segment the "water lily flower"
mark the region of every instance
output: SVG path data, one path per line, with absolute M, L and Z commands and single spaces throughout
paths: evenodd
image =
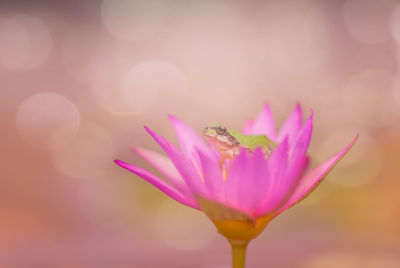
M 118 160 L 114 160 L 118 165 L 134 173 L 156 187 L 170 197 L 187 206 L 203 211 L 214 223 L 219 233 L 225 236 L 232 245 L 233 253 L 233 267 L 244 267 L 245 253 L 248 242 L 258 236 L 272 219 L 310 194 L 333 167 L 346 153 L 357 139 L 358 135 L 342 150 L 310 171 L 307 171 L 310 161 L 307 152 L 311 138 L 313 113 L 303 124 L 302 119 L 302 110 L 299 103 L 277 132 L 273 116 L 267 103 L 255 119 L 247 121 L 242 132 L 245 135 L 263 135 L 274 142 L 275 146 L 268 152 L 260 146 L 253 149 L 245 148 L 240 148 L 240 143 L 236 143 L 239 149 L 226 158 L 214 144 L 208 143 L 188 125 L 173 116 L 168 116 L 176 133 L 181 150 L 145 126 L 145 129 L 163 149 L 167 157 L 156 152 L 138 147 L 134 148 L 135 152 L 162 174 L 164 178 L 159 177 L 148 171 L 137 166 Z

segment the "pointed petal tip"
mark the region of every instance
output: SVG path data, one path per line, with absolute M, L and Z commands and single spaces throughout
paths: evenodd
M 310 109 L 310 115 L 306 121 L 304 122 L 303 126 L 307 124 L 310 124 L 312 127 L 313 123 L 314 111 L 313 109 Z
M 353 146 L 357 141 L 359 137 L 359 135 L 357 132 L 354 137 L 350 143 L 342 150 L 340 158 L 344 157 L 345 153 L 346 155 L 347 153 Z
M 313 111 L 311 111 L 311 113 L 307 120 L 304 122 L 302 128 L 306 127 L 306 125 L 310 125 L 312 128 L 313 122 Z
M 168 114 L 167 117 L 170 121 L 174 121 L 179 120 L 177 117 L 171 114 Z
M 145 151 L 146 151 L 148 150 L 139 146 L 132 146 L 131 149 L 133 152 L 140 156 L 142 156 Z
M 112 160 L 115 161 L 113 162 L 122 167 L 124 167 L 124 166 L 126 163 L 124 161 L 117 159 Z
M 301 102 L 297 102 L 295 108 L 296 112 L 300 114 L 301 116 L 302 112 L 302 107 L 300 103 Z
M 289 146 L 289 137 L 287 134 L 282 141 L 277 144 L 276 148 L 273 150 L 276 151 L 278 147 L 279 148 L 281 149 L 278 150 L 282 150 L 282 147 L 283 148 L 284 148 L 283 150 L 285 151 L 287 151 Z
M 144 127 L 144 128 L 148 134 L 150 134 L 154 139 L 156 135 L 154 131 L 152 131 L 149 127 L 145 126 Z
M 152 136 L 154 136 L 155 132 L 150 129 L 150 128 L 145 125 L 144 124 L 144 128 L 146 131 L 147 132 Z
M 122 167 L 132 172 L 148 182 L 170 197 L 179 202 L 183 204 L 194 208 L 199 209 L 199 207 L 195 200 L 191 196 L 186 193 L 181 191 L 174 186 L 171 185 L 157 176 L 150 172 L 137 166 L 132 165 L 124 162 L 120 160 L 115 160 L 116 163 Z
M 175 130 L 177 127 L 181 127 L 186 124 L 185 123 L 177 117 L 171 114 L 169 114 L 167 115 L 168 119 L 173 126 Z
M 140 151 L 141 151 L 142 148 L 138 146 L 132 146 L 131 149 L 133 151 L 136 153 Z
M 353 138 L 352 140 L 345 148 L 346 152 L 348 150 L 355 144 L 359 137 L 359 133 L 356 133 Z
M 261 158 L 265 159 L 265 154 L 264 149 L 260 146 L 261 147 L 257 147 L 253 150 L 252 154 L 249 155 L 249 157 L 257 158 Z
M 263 107 L 264 110 L 271 111 L 271 109 L 270 105 L 268 101 L 265 101 Z
M 359 136 L 357 132 L 356 134 L 349 144 L 340 151 L 323 163 L 318 166 L 321 166 L 327 163 L 328 163 L 324 169 L 324 172 L 322 172 L 323 177 L 340 161 L 349 151 L 358 139 Z M 314 169 L 315 171 L 318 167 Z
M 359 134 L 357 133 L 355 133 L 354 137 L 352 139 L 341 151 L 336 154 L 336 155 L 340 155 L 344 156 L 352 147 L 355 144 L 359 137 Z
M 295 192 L 293 196 L 288 202 L 285 206 L 284 205 L 276 215 L 278 215 L 290 207 L 296 204 L 302 200 L 310 194 L 327 175 L 333 168 L 347 153 L 355 143 L 360 135 L 357 132 L 353 139 L 347 146 L 327 160 L 316 167 L 304 175 L 302 180 L 302 184 L 299 185 Z M 310 160 L 306 158 L 305 164 L 308 165 Z

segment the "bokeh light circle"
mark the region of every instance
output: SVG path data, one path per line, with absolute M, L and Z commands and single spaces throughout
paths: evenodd
M 45 63 L 48 58 L 52 48 L 52 38 L 48 28 L 44 22 L 37 18 L 29 16 L 17 16 L 0 21 L 0 64 L 3 68 L 15 71 L 19 70 L 21 71 L 34 69 L 39 67 Z
M 341 109 L 342 113 L 346 114 L 346 119 L 353 124 L 356 123 L 366 127 L 379 127 L 393 123 L 399 116 L 394 110 L 396 104 L 392 96 L 393 85 L 395 81 L 395 76 L 392 74 L 383 70 L 377 69 L 368 69 L 352 77 L 342 89 L 341 100 L 337 105 L 336 109 Z
M 180 109 L 187 99 L 188 95 L 186 76 L 177 66 L 169 62 L 161 60 L 149 60 L 140 63 L 134 66 L 127 71 L 122 79 L 116 79 L 114 87 L 110 86 L 114 83 L 112 82 L 106 87 L 101 85 L 95 86 L 94 91 L 102 107 L 110 113 L 118 115 L 140 115 L 145 116 L 154 113 L 172 113 Z
M 318 145 L 318 149 L 316 152 L 315 156 L 318 162 L 322 162 L 332 156 L 343 148 L 347 144 L 349 143 L 354 136 L 360 129 L 353 127 L 347 126 L 336 129 L 330 133 L 325 134 L 322 143 Z M 350 166 L 356 162 L 360 160 L 373 144 L 373 140 L 367 132 L 358 133 L 360 136 L 356 142 L 357 150 L 352 150 L 347 157 L 346 155 L 346 161 L 342 161 L 340 165 L 341 167 Z
M 124 100 L 129 105 L 133 105 L 137 113 L 145 112 L 154 108 L 154 106 L 163 104 L 167 106 L 171 105 L 171 103 L 164 103 L 165 100 L 169 100 L 173 103 L 179 102 L 186 97 L 187 91 L 186 93 L 187 88 L 185 76 L 176 66 L 170 63 L 162 61 L 148 61 L 140 64 L 131 69 L 126 76 L 122 86 L 122 95 Z
M 32 96 L 24 100 L 20 105 L 18 109 L 16 118 L 17 122 L 17 130 L 22 139 L 29 144 L 35 147 L 47 149 L 49 147 L 53 149 L 61 147 L 67 144 L 73 139 L 79 129 L 80 121 L 80 113 L 76 106 L 67 98 L 59 94 L 47 92 L 43 92 Z M 52 136 L 62 129 L 63 134 L 59 136 L 57 142 L 51 143 L 50 141 Z
M 390 23 L 390 18 L 391 12 L 395 4 L 395 1 L 389 0 L 382 0 L 378 1 L 374 0 L 347 0 L 343 7 L 343 18 L 347 29 L 351 36 L 360 41 L 371 44 L 381 43 L 390 39 L 391 38 Z
M 391 19 L 391 29 L 393 37 L 397 43 L 400 43 L 400 5 L 399 5 L 395 8 L 394 8 Z
M 373 181 L 379 174 L 383 165 L 383 156 L 381 151 L 377 149 L 373 139 L 366 131 L 360 134 L 354 147 L 345 157 L 345 161 L 342 161 L 327 178 L 330 181 L 341 186 L 348 187 L 356 187 L 365 185 Z M 356 132 L 350 127 L 348 127 L 343 129 L 335 131 L 329 135 L 319 147 L 319 150 L 317 156 L 319 163 L 325 160 L 343 148 L 343 145 L 348 144 Z M 373 151 L 372 148 L 376 148 Z

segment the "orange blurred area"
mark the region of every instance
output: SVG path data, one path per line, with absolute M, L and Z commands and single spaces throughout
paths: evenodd
M 206 216 L 169 199 L 148 183 L 115 165 L 112 160 L 118 158 L 153 170 L 130 150 L 135 145 L 161 151 L 143 129 L 145 124 L 171 141 L 176 142 L 167 114 L 175 115 L 199 131 L 215 122 L 221 122 L 240 131 L 246 119 L 256 116 L 265 101 L 269 101 L 279 126 L 298 101 L 303 105 L 306 117 L 314 109 L 314 134 L 309 153 L 315 165 L 342 149 L 356 133 L 360 133 L 359 141 L 312 195 L 274 220 L 259 238 L 249 245 L 247 267 L 316 268 L 357 267 L 400 268 L 400 171 L 399 167 L 400 137 L 400 3 L 394 0 L 282 1 L 226 1 L 97 0 L 93 1 L 0 1 L 0 8 L 0 158 L 0 268 L 90 268 L 161 267 L 230 268 L 230 248 Z

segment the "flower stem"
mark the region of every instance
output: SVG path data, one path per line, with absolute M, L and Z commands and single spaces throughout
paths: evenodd
M 237 242 L 239 241 L 233 241 L 231 240 L 229 241 L 232 247 L 232 267 L 235 268 L 244 268 L 245 266 L 246 248 L 247 250 L 248 241 L 242 242 L 243 241 Z

